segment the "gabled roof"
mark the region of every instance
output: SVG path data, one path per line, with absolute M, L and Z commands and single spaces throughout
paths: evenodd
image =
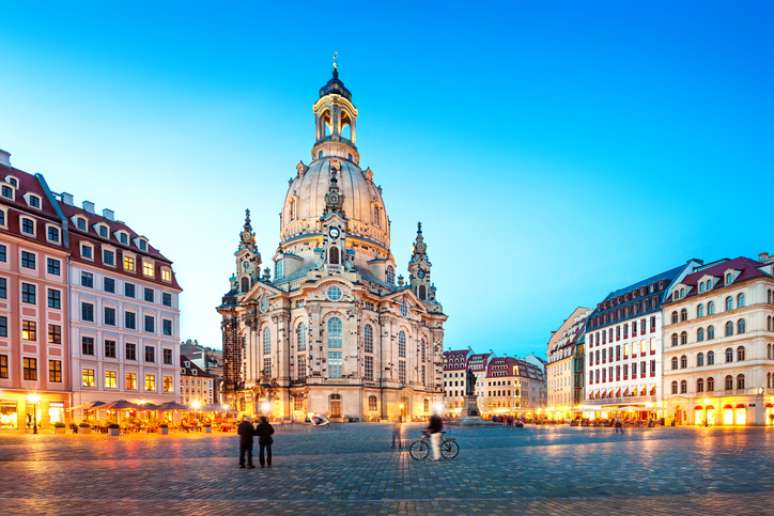
M 197 365 L 191 360 L 184 355 L 181 354 L 180 358 L 181 370 L 182 368 L 181 374 L 185 376 L 208 377 L 215 377 Z
M 765 277 L 772 277 L 772 275 L 765 272 L 761 269 L 767 265 L 747 257 L 742 256 L 732 259 L 723 259 L 712 263 L 707 266 L 696 268 L 694 272 L 686 276 L 680 283 L 690 288 L 685 297 L 690 297 L 698 294 L 698 284 L 700 280 L 706 276 L 711 276 L 719 279 L 722 281 L 715 282 L 709 291 L 717 290 L 729 286 L 725 284 L 724 277 L 725 271 L 732 270 L 739 272 L 730 286 L 734 285 L 741 282 L 756 278 Z

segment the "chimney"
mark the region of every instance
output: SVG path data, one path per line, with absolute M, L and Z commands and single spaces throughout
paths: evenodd
M 11 164 L 10 159 L 11 153 L 8 152 L 4 150 L 0 149 L 0 164 L 10 167 L 11 167 Z
M 114 211 L 110 209 L 104 208 L 102 211 L 102 216 L 107 219 L 111 221 L 114 221 Z
M 74 204 L 74 195 L 66 192 L 62 192 L 61 194 L 60 192 L 60 198 L 63 203 L 73 206 Z
M 84 200 L 82 203 L 82 208 L 86 211 L 90 213 L 95 213 L 95 207 L 94 203 L 90 201 Z
M 759 253 L 758 257 L 758 261 L 764 263 L 770 263 L 774 260 L 774 256 L 770 255 L 769 254 L 768 252 L 764 251 Z

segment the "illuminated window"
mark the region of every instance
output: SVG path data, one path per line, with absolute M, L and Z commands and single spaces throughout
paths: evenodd
M 146 260 L 143 260 L 143 275 L 147 277 L 151 277 L 151 278 L 155 276 L 155 270 L 154 263 L 150 261 Z
M 82 370 L 82 386 L 87 387 L 95 387 L 95 370 L 88 368 Z
M 124 270 L 130 272 L 134 272 L 135 270 L 135 260 L 133 256 L 124 255 L 123 260 L 123 264 Z
M 163 379 L 163 388 L 164 392 L 170 393 L 174 391 L 174 384 L 173 377 L 171 376 L 164 376 Z
M 125 390 L 137 390 L 137 377 L 136 373 L 132 372 L 127 372 L 125 375 Z
M 156 379 L 155 375 L 151 374 L 146 374 L 145 377 L 145 391 L 150 392 L 155 392 L 156 390 Z
M 167 267 L 163 267 L 161 270 L 161 277 L 162 281 L 169 282 L 173 281 L 172 280 L 172 274 L 171 269 Z
M 107 370 L 105 372 L 105 385 L 104 383 L 105 388 L 117 388 L 117 376 L 115 371 Z
M 25 357 L 23 360 L 23 379 L 29 381 L 37 381 L 37 359 L 33 358 Z
M 36 321 L 22 320 L 22 339 L 28 341 L 37 341 Z

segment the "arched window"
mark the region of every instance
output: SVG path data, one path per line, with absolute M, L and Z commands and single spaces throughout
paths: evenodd
M 242 277 L 241 280 L 241 292 L 247 292 L 249 289 L 249 279 L 246 277 Z
M 744 374 L 738 374 L 737 377 L 736 381 L 737 387 L 738 390 L 742 390 L 745 389 L 745 378 Z
M 707 315 L 713 315 L 715 312 L 715 306 L 714 301 L 709 301 L 707 304 Z
M 745 359 L 745 350 L 744 346 L 738 346 L 736 352 L 737 350 L 737 361 L 744 361 Z
M 733 300 L 732 296 L 727 296 L 725 299 L 725 311 L 729 311 L 733 310 Z
M 677 370 L 678 368 L 678 358 L 676 357 L 672 357 L 671 362 L 671 366 L 672 370 Z
M 699 367 L 704 366 L 704 354 L 700 352 L 699 352 L 696 357 L 696 366 Z
M 418 288 L 418 296 L 420 300 L 425 300 L 426 298 L 426 286 L 424 285 L 420 285 Z
M 713 340 L 715 337 L 715 333 L 714 326 L 710 325 L 707 329 L 707 340 Z
M 423 401 L 423 409 L 425 413 L 428 413 L 430 410 L 430 406 L 429 399 L 425 398 Z
M 682 394 L 687 393 L 687 381 L 685 380 L 681 380 L 680 385 L 680 393 Z
M 671 323 L 674 324 L 678 322 L 678 313 L 677 311 L 673 311 L 671 314 Z
M 682 308 L 680 312 L 680 321 L 686 321 L 688 317 L 688 313 L 686 308 Z
M 386 270 L 386 283 L 391 286 L 394 285 L 395 279 L 395 275 L 394 270 L 392 266 L 388 266 Z
M 340 263 L 339 249 L 335 246 L 331 246 L 329 249 L 329 263 L 332 265 L 339 265 Z
M 372 223 L 377 227 L 381 227 L 382 215 L 382 210 L 380 206 L 376 204 L 373 205 L 372 216 Z
M 332 317 L 328 320 L 327 327 L 327 342 L 328 348 L 337 349 L 342 348 L 342 321 L 337 317 Z
M 370 324 L 366 324 L 364 328 L 364 351 L 367 353 L 373 353 L 373 329 Z
M 708 351 L 707 354 L 707 365 L 714 365 L 715 360 L 714 359 L 714 352 L 712 351 Z
M 672 381 L 671 386 L 671 393 L 673 394 L 677 394 L 678 392 L 678 382 L 676 381 Z
M 708 377 L 706 383 L 706 388 L 707 392 L 713 392 L 714 390 L 714 378 L 712 377 Z
M 725 390 L 732 390 L 733 388 L 733 378 L 731 375 L 727 375 L 726 377 L 725 375 Z
M 739 319 L 737 322 L 737 334 L 744 334 L 746 331 L 746 326 L 745 319 Z
M 704 329 L 700 327 L 700 328 L 697 329 L 696 339 L 698 343 L 704 341 Z
M 369 411 L 373 412 L 377 411 L 377 397 L 374 395 L 370 395 L 368 398 L 368 405 Z
M 725 336 L 732 336 L 733 334 L 733 328 L 734 326 L 732 321 L 728 321 L 725 325 Z
M 270 328 L 266 327 L 263 332 L 263 352 L 265 356 L 271 353 L 271 332 Z
M 300 322 L 296 328 L 296 339 L 297 351 L 301 352 L 306 350 L 307 332 L 307 328 L 304 322 Z
M 737 308 L 741 308 L 745 306 L 745 294 L 740 292 L 737 296 Z
M 683 345 L 687 344 L 687 333 L 686 331 L 682 331 L 680 335 L 680 344 Z
M 704 315 L 704 306 L 703 304 L 699 304 L 696 309 L 696 314 L 697 318 L 705 316 Z
M 321 116 L 320 119 L 321 124 L 320 131 L 322 137 L 327 137 L 332 135 L 333 129 L 332 118 L 330 112 L 326 110 Z
M 680 368 L 683 369 L 687 368 L 688 360 L 687 362 L 687 357 L 686 355 L 682 355 L 680 358 Z
M 406 336 L 405 332 L 401 330 L 398 335 L 398 353 L 399 357 L 404 358 L 406 357 Z
M 289 217 L 292 222 L 296 219 L 296 200 L 292 197 L 289 202 Z
M 675 333 L 674 332 L 671 336 L 671 345 L 673 346 L 677 346 L 678 344 L 678 335 Z
M 700 378 L 696 380 L 696 392 L 698 392 L 699 393 L 704 391 L 704 380 L 701 378 Z
M 727 348 L 725 351 L 725 359 L 726 363 L 734 362 L 733 361 L 733 352 L 732 348 Z
M 341 114 L 340 131 L 339 133 L 342 138 L 352 141 L 352 123 L 348 113 L 344 111 Z

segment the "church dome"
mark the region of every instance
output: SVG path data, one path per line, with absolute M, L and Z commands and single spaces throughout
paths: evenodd
M 349 235 L 361 237 L 378 245 L 389 254 L 390 238 L 389 223 L 380 189 L 373 183 L 371 170 L 362 171 L 355 163 L 334 157 L 324 157 L 312 161 L 308 167 L 299 162 L 297 175 L 290 183 L 281 214 L 281 239 L 283 243 L 301 235 L 319 233 L 321 226 L 321 219 L 326 209 L 325 197 L 330 185 L 332 175 L 331 168 L 337 170 L 336 175 L 343 202 L 342 210 L 348 220 L 346 229 Z

